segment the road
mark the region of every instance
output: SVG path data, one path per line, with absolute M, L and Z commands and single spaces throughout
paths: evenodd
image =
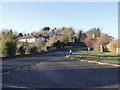
M 64 57 L 65 54 L 69 52 L 69 50 L 64 50 L 66 51 L 62 51 L 56 52 L 43 54 L 33 55 L 28 57 L 24 57 L 6 60 L 3 60 L 3 72 L 2 76 L 3 80 L 3 89 L 10 88 L 26 88 L 30 89 L 47 88 L 118 88 L 118 68 L 116 67 L 101 65 L 84 62 L 83 62 L 76 60 L 71 60 L 67 58 Z M 81 48 L 76 48 L 72 50 L 75 51 L 76 51 L 80 49 Z

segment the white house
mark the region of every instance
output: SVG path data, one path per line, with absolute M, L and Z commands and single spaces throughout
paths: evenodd
M 23 36 L 18 38 L 18 41 L 23 42 L 33 43 L 34 42 L 38 39 L 36 38 L 32 35 L 26 35 L 28 36 Z
M 28 36 L 23 36 L 18 38 L 19 43 L 20 42 L 24 42 L 33 43 L 38 40 L 42 40 L 46 42 L 48 41 L 48 38 L 44 37 L 45 36 L 37 37 L 36 37 L 32 35 L 26 35 Z

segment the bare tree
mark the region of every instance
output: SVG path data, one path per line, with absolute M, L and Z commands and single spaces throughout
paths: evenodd
M 49 47 L 54 45 L 54 42 L 55 44 L 58 40 L 57 36 L 54 36 L 50 37 L 48 42 L 46 42 L 46 46 L 50 46 Z
M 111 37 L 109 35 L 105 34 L 103 34 L 99 39 L 99 41 L 98 41 L 100 45 L 105 46 L 107 43 L 108 45 L 111 40 Z
M 101 35 L 101 30 L 98 28 L 93 28 L 89 30 L 86 32 L 87 37 L 92 37 L 94 33 L 95 37 L 100 37 Z
M 120 48 L 120 39 L 118 40 L 112 40 L 109 44 L 109 51 L 114 52 L 112 53 L 116 53 L 116 48 Z
M 97 39 L 95 37 L 94 39 L 91 37 L 87 37 L 87 38 L 83 40 L 83 43 L 87 46 L 93 48 L 94 48 L 95 45 L 94 44 L 96 43 Z
M 38 52 L 42 52 L 40 51 L 44 50 L 45 43 L 41 38 L 39 41 L 38 39 L 35 43 L 36 48 L 37 47 Z

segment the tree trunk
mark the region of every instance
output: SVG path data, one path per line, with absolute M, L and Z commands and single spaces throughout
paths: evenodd
M 103 52 L 103 47 L 104 46 L 100 45 L 100 52 Z

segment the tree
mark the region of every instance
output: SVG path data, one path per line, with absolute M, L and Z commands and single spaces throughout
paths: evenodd
M 13 32 L 12 35 L 12 36 L 15 41 L 18 37 L 18 32 Z
M 32 53 L 32 54 L 37 52 L 37 48 L 34 46 L 33 45 L 30 49 L 30 53 Z
M 61 33 L 64 38 L 65 38 L 65 42 L 67 43 L 68 42 L 73 42 L 74 37 L 75 33 L 73 29 L 71 28 L 64 28 L 64 29 Z
M 81 41 L 83 31 L 81 29 L 76 36 L 77 40 L 80 41 Z
M 13 39 L 12 35 L 8 35 L 4 34 L 2 36 L 2 41 L 3 43 L 9 41 L 13 41 Z
M 24 34 L 20 33 L 19 32 L 18 37 L 22 37 L 23 35 Z
M 42 52 L 40 51 L 44 50 L 45 42 L 41 39 L 37 40 L 35 43 L 35 47 L 37 47 L 38 52 Z
M 57 36 L 53 35 L 55 36 L 50 37 L 48 42 L 46 42 L 46 46 L 51 47 L 49 46 L 54 46 L 54 42 L 55 44 L 58 40 Z
M 109 44 L 110 40 L 111 42 L 111 37 L 109 35 L 105 34 L 101 35 L 101 36 L 98 41 L 100 45 L 104 46 L 108 44 Z
M 59 40 L 58 41 L 54 43 L 54 45 L 57 49 L 58 50 L 62 49 L 61 48 L 61 44 Z
M 114 52 L 112 53 L 116 53 L 116 48 L 120 48 L 120 39 L 116 40 L 114 40 L 110 41 L 109 46 L 109 51 Z
M 83 40 L 83 43 L 87 46 L 93 48 L 94 48 L 94 44 L 97 40 L 95 37 L 94 39 L 91 37 L 87 37 L 87 38 Z
M 16 54 L 16 48 L 17 50 L 16 44 L 17 32 L 13 32 L 12 30 L 5 30 L 7 29 L 4 30 L 0 33 L 2 33 L 1 39 L 2 43 L 1 45 L 2 47 L 1 51 L 4 56 L 11 56 Z
M 9 35 L 10 33 L 11 32 L 7 29 L 3 29 L 2 31 L 2 35 Z
M 43 31 L 49 31 L 50 29 L 50 27 L 45 27 L 44 26 Z
M 78 42 L 79 41 L 83 41 L 81 40 L 86 38 L 86 35 L 81 29 L 76 36 Z
M 11 56 L 16 54 L 16 48 L 17 50 L 16 43 L 13 38 L 12 35 L 7 35 L 6 37 L 5 33 L 3 36 L 2 34 L 2 54 L 5 56 Z
M 85 32 L 84 34 L 83 32 L 82 39 L 85 39 L 87 37 Z
M 43 34 L 39 34 L 39 37 L 43 36 L 41 35 Z
M 2 40 L 0 40 L 0 55 L 2 55 L 2 47 L 3 49 L 2 44 Z
M 100 37 L 101 35 L 101 30 L 99 28 L 95 29 L 97 28 L 93 28 L 89 30 L 86 32 L 87 37 L 92 37 L 94 33 L 95 37 Z
M 93 44 L 93 46 L 96 51 L 101 51 L 102 53 L 105 49 L 105 47 L 107 51 L 106 45 L 109 44 L 110 41 L 112 40 L 110 36 L 106 34 L 102 34 L 104 35 L 101 35 L 101 37 L 95 37 L 96 40 L 95 41 Z M 88 42 L 90 42 L 89 40 Z
M 16 54 L 16 48 L 17 50 L 16 45 L 17 44 L 13 41 L 7 41 L 9 42 L 5 42 L 3 46 L 3 55 L 6 56 L 11 56 Z
M 41 33 L 37 32 L 33 32 L 30 34 L 36 37 L 39 37 L 39 34 Z
M 60 42 L 65 42 L 66 41 L 66 37 L 62 36 L 59 37 Z
M 18 49 L 18 53 L 21 55 L 25 54 L 26 48 L 25 50 L 24 46 L 20 46 Z
M 10 31 L 9 31 L 12 36 L 13 32 L 11 28 Z

